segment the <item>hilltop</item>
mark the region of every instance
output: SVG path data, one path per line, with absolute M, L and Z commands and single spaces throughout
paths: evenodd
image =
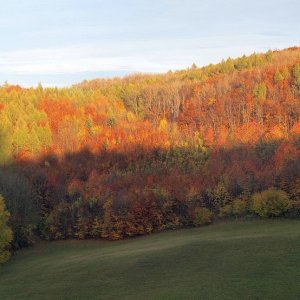
M 174 228 L 204 225 L 220 218 L 243 217 L 250 214 L 265 217 L 283 216 L 297 218 L 300 214 L 299 206 L 300 197 L 300 48 L 292 48 L 225 60 L 218 64 L 199 68 L 195 65 L 185 70 L 156 75 L 138 74 L 116 79 L 86 81 L 68 88 L 24 88 L 5 84 L 0 89 L 0 163 L 0 191 L 11 214 L 10 225 L 14 232 L 13 250 L 32 244 L 37 237 L 49 240 L 75 238 L 79 239 L 98 238 L 116 240 Z M 269 197 L 279 199 L 275 208 L 269 203 Z M 264 201 L 268 202 L 266 210 Z

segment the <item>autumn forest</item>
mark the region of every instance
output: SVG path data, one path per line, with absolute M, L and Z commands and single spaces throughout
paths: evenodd
M 10 243 L 6 250 L 11 252 L 34 243 L 38 239 L 52 240 L 71 239 L 99 239 L 118 240 L 170 229 L 204 225 L 223 218 L 300 217 L 300 48 L 294 47 L 283 50 L 275 50 L 234 59 L 229 58 L 217 64 L 199 68 L 194 64 L 186 70 L 169 72 L 164 74 L 136 74 L 120 78 L 85 81 L 66 88 L 45 88 L 41 85 L 35 88 L 25 88 L 7 83 L 0 87 L 0 202 L 3 198 L 6 209 L 0 205 L 0 221 L 6 220 L 10 230 L 5 233 Z

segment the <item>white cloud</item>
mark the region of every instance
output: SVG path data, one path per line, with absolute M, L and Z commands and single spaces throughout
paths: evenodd
M 34 49 L 11 51 L 0 51 L 0 77 L 6 78 L 7 75 L 26 76 L 34 76 L 37 78 L 42 75 L 65 75 L 90 73 L 105 72 L 124 72 L 128 73 L 135 72 L 162 72 L 185 68 L 195 62 L 199 66 L 209 63 L 215 63 L 228 56 L 235 57 L 243 54 L 247 54 L 257 51 L 265 51 L 270 48 L 282 48 L 291 45 L 287 42 L 275 35 L 267 37 L 263 35 L 248 35 L 236 36 L 217 36 L 198 39 L 194 38 L 142 40 L 131 42 L 124 42 L 120 45 L 117 41 L 102 45 L 98 44 L 85 46 L 66 47 L 50 49 Z
M 39 74 L 65 74 L 85 72 L 112 71 L 119 71 L 126 70 L 131 71 L 142 70 L 146 72 L 152 71 L 159 72 L 171 67 L 170 65 L 161 63 L 147 58 L 141 55 L 137 56 L 128 55 L 120 56 L 116 55 L 106 56 L 101 55 L 101 51 L 99 51 L 100 56 L 97 56 L 97 48 L 62 48 L 60 49 L 39 49 L 20 51 L 0 52 L 0 64 L 1 72 L 13 73 L 18 75 Z

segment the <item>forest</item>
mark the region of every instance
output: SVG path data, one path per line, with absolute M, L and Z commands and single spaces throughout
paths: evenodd
M 85 81 L 67 88 L 45 88 L 41 85 L 35 88 L 25 88 L 7 83 L 0 86 L 0 251 L 0 261 L 8 258 L 10 252 L 33 244 L 38 239 L 52 240 L 63 239 L 102 239 L 116 240 L 171 229 L 208 224 L 222 218 L 263 217 L 279 217 L 300 218 L 300 48 L 293 47 L 285 50 L 276 50 L 223 60 L 218 64 L 198 67 L 194 64 L 186 70 L 170 71 L 165 74 L 136 74 L 120 78 Z

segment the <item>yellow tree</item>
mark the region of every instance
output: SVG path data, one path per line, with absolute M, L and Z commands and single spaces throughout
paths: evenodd
M 9 258 L 10 254 L 8 250 L 7 249 L 9 245 L 12 240 L 12 232 L 10 228 L 8 227 L 7 223 L 10 216 L 9 212 L 6 210 L 3 197 L 0 194 L 0 263 L 4 262 Z

